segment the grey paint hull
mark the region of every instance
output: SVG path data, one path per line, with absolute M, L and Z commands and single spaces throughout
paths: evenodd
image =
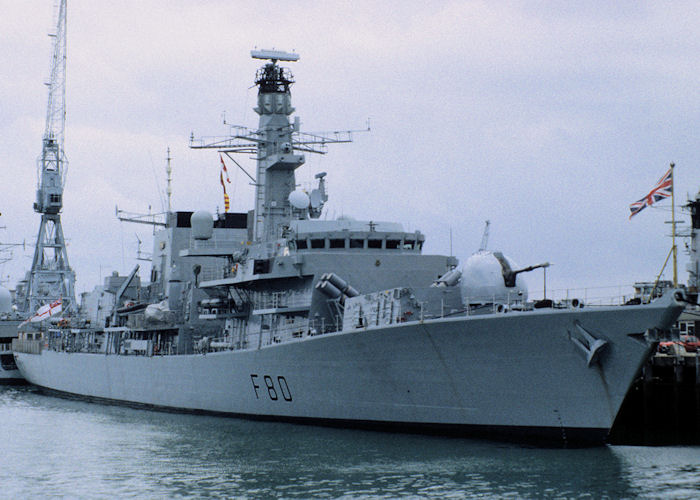
M 559 439 L 591 433 L 599 438 L 609 430 L 635 374 L 649 353 L 650 347 L 632 336 L 656 325 L 660 309 L 631 307 L 595 310 L 532 312 L 427 321 L 320 336 L 296 342 L 247 351 L 227 351 L 206 354 L 150 357 L 58 352 L 45 350 L 40 354 L 15 353 L 18 366 L 28 381 L 41 387 L 79 396 L 188 411 L 203 411 L 266 418 L 400 426 L 445 429 L 503 429 L 527 432 L 550 431 Z M 609 342 L 598 362 L 590 366 L 574 341 L 577 323 Z

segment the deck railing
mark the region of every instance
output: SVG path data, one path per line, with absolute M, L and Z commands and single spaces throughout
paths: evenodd
M 43 340 L 12 339 L 12 350 L 16 352 L 32 354 L 41 354 L 43 346 Z
M 564 288 L 553 288 L 547 287 L 546 291 L 546 298 L 555 301 L 553 302 L 567 303 L 575 299 L 583 303 L 587 306 L 604 306 L 623 305 L 634 299 L 639 297 L 634 284 L 625 284 L 623 285 L 600 286 L 594 287 Z M 529 300 L 540 300 L 545 293 L 543 289 L 532 289 L 528 291 Z M 643 298 L 645 303 L 649 300 L 649 296 L 646 292 Z M 657 296 L 661 296 L 663 290 L 657 289 Z

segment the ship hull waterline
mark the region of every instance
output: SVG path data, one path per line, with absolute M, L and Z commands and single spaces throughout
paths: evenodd
M 601 445 L 637 372 L 650 353 L 651 345 L 640 339 L 646 329 L 655 327 L 663 314 L 660 308 L 629 307 L 500 314 L 420 321 L 311 337 L 295 342 L 267 346 L 253 350 L 212 352 L 205 354 L 166 356 L 112 355 L 44 350 L 39 354 L 14 352 L 18 367 L 29 382 L 48 391 L 99 401 L 170 410 L 331 425 L 520 439 Z M 581 327 L 607 343 L 594 363 L 589 363 L 579 344 Z
M 7 385 L 25 385 L 28 383 L 21 374 L 19 370 L 13 369 L 10 370 L 0 369 L 0 386 Z

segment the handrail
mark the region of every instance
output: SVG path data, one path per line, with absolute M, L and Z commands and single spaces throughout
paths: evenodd
M 41 354 L 43 347 L 43 340 L 16 339 L 12 339 L 12 350 L 15 352 L 31 354 Z

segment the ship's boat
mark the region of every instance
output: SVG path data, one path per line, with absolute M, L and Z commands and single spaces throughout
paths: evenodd
M 323 151 L 327 144 L 350 140 L 344 134 L 328 136 L 301 133 L 298 119 L 290 120 L 292 74 L 278 63 L 299 58 L 284 52 L 253 51 L 252 56 L 267 61 L 257 74 L 259 127 L 255 130 L 233 126 L 232 135 L 207 142 L 192 140 L 192 148 L 215 148 L 223 154 L 252 153 L 257 156 L 256 205 L 249 213 L 173 212 L 155 238 L 151 280 L 142 286 L 135 270 L 128 276 L 112 276 L 83 301 L 81 318 L 71 318 L 71 324 L 48 324 L 42 331 L 27 329 L 15 344 L 15 360 L 28 381 L 46 390 L 103 401 L 150 407 L 329 425 L 543 440 L 564 443 L 603 443 L 632 382 L 660 335 L 673 324 L 685 304 L 679 290 L 646 304 L 589 308 L 575 301 L 538 307 L 529 301 L 516 264 L 499 252 L 480 252 L 460 266 L 455 257 L 423 254 L 424 235 L 394 222 L 320 219 L 327 196 L 324 171 L 316 176 L 317 185 L 305 191 L 296 188 L 295 170 L 305 162 L 305 155 Z

